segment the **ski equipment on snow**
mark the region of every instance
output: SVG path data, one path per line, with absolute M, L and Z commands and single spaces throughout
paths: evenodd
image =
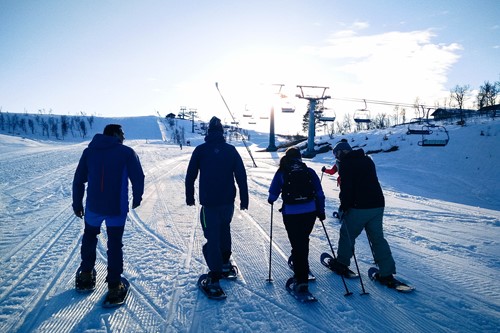
M 389 288 L 394 289 L 399 292 L 405 293 L 409 293 L 415 290 L 415 288 L 394 278 L 393 278 L 388 282 L 384 282 L 379 279 L 379 272 L 378 268 L 374 267 L 371 267 L 368 271 L 368 275 L 370 279 L 388 287 Z
M 124 288 L 119 290 L 118 292 L 109 290 L 107 294 L 102 305 L 103 307 L 108 308 L 116 307 L 120 306 L 125 303 L 125 301 L 128 295 L 130 288 L 130 284 L 126 278 L 122 277 L 121 278 L 121 284 L 122 282 Z
M 96 272 L 94 268 L 90 273 L 82 273 L 81 269 L 79 268 L 76 273 L 75 280 L 75 289 L 79 292 L 83 293 L 87 292 L 91 292 L 95 290 L 96 284 Z
M 237 279 L 238 271 L 239 271 L 236 265 L 228 264 L 227 265 L 223 265 L 222 272 L 222 278 L 230 280 L 234 280 Z
M 286 285 L 286 289 L 294 298 L 303 303 L 306 303 L 315 302 L 318 300 L 307 290 L 305 291 L 295 290 L 295 279 L 292 277 L 287 280 Z
M 315 199 L 316 194 L 311 175 L 305 163 L 298 161 L 290 165 L 290 167 L 285 170 L 284 177 L 284 183 L 282 189 L 282 199 L 285 204 L 297 204 L 309 202 Z
M 308 274 L 308 281 L 315 281 L 316 279 L 315 275 L 309 269 Z M 293 271 L 294 269 L 293 260 L 294 259 L 290 256 L 288 260 L 288 264 L 289 268 Z
M 334 258 L 328 253 L 325 252 L 321 254 L 320 260 L 323 265 L 331 270 L 337 274 L 349 279 L 354 279 L 359 277 L 359 275 L 348 268 L 347 267 L 347 271 L 343 272 L 339 271 L 333 264 L 334 262 Z
M 218 283 L 216 284 L 209 283 L 210 281 L 208 274 L 202 274 L 198 280 L 197 284 L 199 288 L 208 298 L 218 300 L 222 300 L 226 298 L 227 296 L 223 290 Z

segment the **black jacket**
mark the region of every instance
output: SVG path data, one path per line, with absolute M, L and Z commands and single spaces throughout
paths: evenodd
M 346 211 L 351 208 L 362 209 L 385 207 L 385 201 L 383 193 L 377 177 L 375 165 L 372 159 L 366 155 L 362 149 L 357 149 L 350 152 L 343 156 L 339 162 L 339 175 L 341 179 L 339 199 L 341 203 L 341 210 Z
M 199 187 L 199 196 L 200 204 L 206 206 L 215 206 L 229 204 L 234 204 L 236 193 L 235 180 L 238 185 L 240 198 L 240 208 L 247 209 L 249 201 L 246 171 L 241 157 L 234 146 L 226 143 L 222 133 L 214 132 L 207 135 L 204 143 L 195 148 L 191 157 L 186 174 L 185 181 L 186 201 L 187 205 L 194 204 L 194 184 L 199 172 L 200 176 Z

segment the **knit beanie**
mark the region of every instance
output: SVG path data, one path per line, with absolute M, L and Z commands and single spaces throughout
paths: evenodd
M 343 140 L 336 144 L 332 151 L 334 156 L 337 156 L 339 152 L 344 151 L 350 151 L 352 150 L 351 146 L 347 142 Z
M 209 123 L 208 130 L 209 133 L 214 132 L 218 132 L 222 133 L 224 132 L 222 124 L 220 119 L 214 116 L 213 116 L 210 121 Z

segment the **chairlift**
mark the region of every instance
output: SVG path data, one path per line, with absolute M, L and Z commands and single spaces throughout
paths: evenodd
M 363 100 L 365 105 L 365 108 L 359 109 L 354 112 L 354 121 L 357 123 L 370 123 L 371 121 L 371 116 L 370 112 L 367 107 L 366 100 Z
M 280 95 L 281 99 L 284 99 L 281 109 L 283 113 L 293 113 L 295 112 L 295 108 L 290 101 L 289 101 L 287 96 L 282 94 Z
M 248 110 L 248 109 L 245 104 L 245 111 L 243 113 L 243 117 L 249 118 L 252 117 L 252 114 L 250 110 Z
M 408 125 L 407 135 L 428 135 L 432 134 L 432 130 L 429 129 L 429 127 L 435 127 L 435 125 L 430 124 L 421 118 L 414 118 L 416 119 L 411 119 Z M 421 125 L 424 124 L 426 125 Z
M 424 147 L 442 147 L 447 145 L 449 141 L 449 134 L 447 130 L 444 126 L 432 125 L 427 125 L 422 127 L 422 131 L 428 130 L 430 132 L 422 134 L 422 140 L 418 142 L 418 145 Z M 431 127 L 435 130 L 430 130 L 429 127 Z
M 323 108 L 321 111 L 323 112 L 321 116 L 319 117 L 319 121 L 328 122 L 334 122 L 336 118 L 336 115 L 334 111 L 330 109 L 326 108 Z

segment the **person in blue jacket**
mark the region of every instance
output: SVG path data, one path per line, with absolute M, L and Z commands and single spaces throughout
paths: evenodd
M 185 178 L 185 185 L 186 205 L 191 206 L 195 205 L 194 184 L 199 172 L 199 201 L 202 206 L 200 213 L 200 220 L 204 235 L 207 241 L 203 248 L 203 254 L 209 269 L 207 285 L 211 288 L 220 289 L 219 281 L 232 267 L 230 261 L 231 253 L 231 239 L 230 224 L 233 216 L 236 193 L 235 179 L 238 186 L 240 201 L 240 210 L 248 210 L 249 200 L 246 170 L 241 157 L 235 147 L 225 142 L 223 126 L 217 117 L 212 117 L 209 124 L 205 142 L 195 148 L 190 159 Z
M 315 193 L 314 197 L 306 202 L 298 203 L 286 203 L 283 192 L 287 170 L 297 165 L 303 164 L 300 151 L 297 147 L 289 147 L 280 161 L 279 167 L 272 180 L 269 190 L 268 203 L 273 204 L 281 194 L 284 203 L 280 210 L 282 214 L 284 223 L 292 249 L 293 267 L 295 280 L 292 287 L 296 293 L 304 293 L 308 292 L 308 280 L 309 264 L 308 260 L 309 250 L 309 238 L 317 217 L 322 221 L 325 220 L 325 196 L 319 178 L 314 170 L 306 166 L 310 176 Z
M 128 193 L 128 181 L 131 180 L 133 197 L 132 208 L 140 206 L 144 189 L 144 175 L 139 158 L 133 149 L 122 144 L 125 137 L 121 126 L 116 124 L 110 124 L 105 127 L 103 134 L 96 134 L 83 152 L 74 175 L 72 196 L 73 200 L 72 206 L 76 216 L 84 219 L 84 232 L 81 247 L 81 264 L 79 270 L 79 277 L 83 284 L 88 283 L 95 278 L 95 269 L 97 236 L 100 232 L 101 224 L 105 220 L 108 239 L 108 262 L 106 279 L 110 293 L 118 294 L 124 291 L 124 287 L 121 281 L 123 266 L 122 238 L 127 214 L 129 210 Z M 87 192 L 85 210 L 83 204 L 85 188 L 87 182 Z

